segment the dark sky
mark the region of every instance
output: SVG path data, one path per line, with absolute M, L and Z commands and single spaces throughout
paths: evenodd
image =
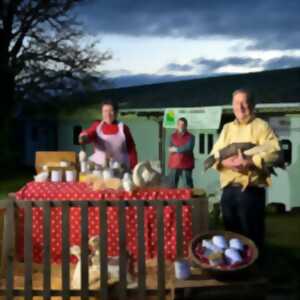
M 103 38 L 103 46 L 111 49 L 114 56 L 114 49 L 117 54 L 116 58 L 122 70 L 126 69 L 128 76 L 142 74 L 150 76 L 199 76 L 213 75 L 225 72 L 237 72 L 234 68 L 230 71 L 230 66 L 241 68 L 241 72 L 278 68 L 292 67 L 300 65 L 300 1 L 258 0 L 249 1 L 227 0 L 214 1 L 168 0 L 154 0 L 150 1 L 134 0 L 113 0 L 101 1 L 92 1 L 80 9 L 80 17 L 89 33 Z M 155 56 L 151 57 L 151 52 L 146 58 L 158 65 L 157 56 L 161 50 L 162 56 L 159 68 L 135 68 L 142 58 L 137 52 L 136 59 L 130 58 L 130 62 L 125 63 L 122 52 L 127 52 L 131 45 L 133 52 L 138 43 L 139 52 L 144 51 L 140 44 L 145 44 L 145 52 L 150 51 L 148 41 L 162 41 L 167 40 L 171 47 L 174 40 L 174 51 L 161 48 L 160 42 L 156 42 Z M 178 39 L 183 42 L 187 41 L 186 54 L 181 50 L 177 52 Z M 117 74 L 117 68 L 112 62 L 107 71 L 113 70 Z M 219 41 L 218 45 L 219 53 L 215 50 L 214 40 Z M 235 45 L 228 50 L 228 44 L 233 41 Z M 212 51 L 200 52 L 204 46 Z M 197 57 L 195 47 L 199 47 L 199 54 Z M 170 51 L 170 60 L 166 54 L 166 51 Z M 113 41 L 110 46 L 110 37 L 114 37 Z M 201 70 L 197 69 L 198 65 L 202 66 Z M 190 50 L 191 56 L 186 55 Z M 246 42 L 239 44 L 239 40 Z

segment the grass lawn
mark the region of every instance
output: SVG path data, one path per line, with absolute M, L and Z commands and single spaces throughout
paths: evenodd
M 24 185 L 29 181 L 33 179 L 34 170 L 30 169 L 23 169 L 20 171 L 11 171 L 7 172 L 4 177 L 4 175 L 1 175 L 0 180 L 0 201 L 5 198 L 6 198 L 8 193 L 17 191 Z
M 275 212 L 267 209 L 266 224 L 266 240 L 265 251 L 261 265 L 259 267 L 261 271 L 270 281 L 271 295 L 270 299 L 276 299 L 277 295 L 281 299 L 300 299 L 300 209 L 296 208 L 289 212 Z M 210 228 L 221 229 L 223 228 L 222 222 L 212 213 L 210 221 Z
M 264 262 L 262 266 L 262 270 L 270 280 L 274 292 L 283 294 L 284 295 L 298 295 L 300 300 L 300 209 L 296 209 L 288 213 L 268 214 L 267 219 L 267 225 L 266 248 Z

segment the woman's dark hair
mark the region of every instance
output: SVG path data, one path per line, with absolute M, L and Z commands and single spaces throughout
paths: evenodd
M 112 106 L 115 113 L 117 113 L 119 109 L 118 103 L 117 102 L 112 100 L 113 99 L 106 99 L 102 101 L 100 107 L 101 111 L 104 105 L 110 105 Z
M 254 110 L 255 106 L 255 99 L 254 95 L 252 91 L 246 88 L 240 88 L 236 90 L 235 90 L 232 95 L 234 96 L 235 95 L 239 93 L 245 94 L 247 99 L 247 102 L 249 106 L 252 109 L 250 110 Z
M 186 118 L 182 117 L 178 119 L 178 121 L 182 121 L 185 125 L 186 126 L 187 126 L 187 122 L 188 123 Z

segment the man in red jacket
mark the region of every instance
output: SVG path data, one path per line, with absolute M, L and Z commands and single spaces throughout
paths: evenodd
M 133 169 L 137 162 L 137 153 L 134 141 L 128 126 L 117 120 L 118 107 L 117 104 L 110 100 L 106 100 L 101 103 L 102 120 L 95 120 L 88 129 L 82 131 L 79 136 L 79 144 L 93 143 L 94 147 L 94 154 L 88 159 L 100 165 L 105 165 L 108 159 L 112 159 L 120 163 L 129 169 Z
M 169 145 L 169 151 L 170 153 L 168 165 L 170 171 L 169 174 L 172 187 L 177 188 L 180 177 L 184 174 L 186 187 L 193 188 L 192 171 L 194 167 L 194 159 L 193 150 L 195 141 L 195 137 L 191 133 L 187 131 L 187 121 L 184 117 L 177 120 L 177 127 L 176 131 L 172 134 Z

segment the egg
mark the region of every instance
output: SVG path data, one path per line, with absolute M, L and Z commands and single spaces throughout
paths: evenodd
M 213 236 L 212 240 L 213 244 L 222 249 L 228 248 L 228 243 L 224 237 L 225 236 L 220 235 L 217 235 Z
M 214 252 L 212 253 L 217 252 L 221 252 L 222 250 L 222 249 L 214 244 L 209 240 L 203 240 L 202 243 L 202 247 L 206 249 L 211 250 L 207 253 Z
M 238 250 L 231 248 L 229 248 L 225 250 L 224 254 L 226 259 L 229 263 L 230 264 L 240 263 L 242 262 L 242 258 Z
M 236 238 L 233 238 L 229 240 L 229 247 L 237 250 L 242 251 L 244 250 L 244 245 L 242 241 Z

